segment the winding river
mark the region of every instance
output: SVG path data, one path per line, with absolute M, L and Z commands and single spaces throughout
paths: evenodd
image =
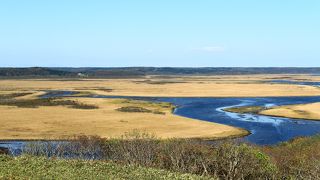
M 252 114 L 241 114 L 226 112 L 222 110 L 227 107 L 254 105 L 252 106 L 273 106 L 278 105 L 301 104 L 317 102 L 320 102 L 320 96 L 304 97 L 274 97 L 240 98 L 198 98 L 194 97 L 186 98 L 165 98 L 167 97 L 159 98 L 112 96 L 92 96 L 92 98 L 128 98 L 139 99 L 162 102 L 170 102 L 177 106 L 174 112 L 174 114 L 185 117 L 229 125 L 246 129 L 251 132 L 251 134 L 240 139 L 259 145 L 271 145 L 286 141 L 301 136 L 311 136 L 320 133 L 320 121 L 274 117 Z M 0 141 L 0 147 L 4 147 L 8 148 L 13 152 L 22 148 L 25 142 L 21 141 Z M 65 96 L 70 96 L 76 92 L 62 91 L 60 93 L 54 92 L 50 92 L 42 97 L 42 98 Z M 319 82 L 307 84 L 314 86 L 320 86 Z M 290 83 L 288 82 L 281 81 L 275 83 Z
M 289 140 L 299 136 L 311 136 L 320 133 L 320 121 L 301 120 L 297 119 L 273 117 L 253 114 L 241 114 L 226 112 L 222 110 L 227 107 L 254 105 L 252 106 L 271 106 L 278 105 L 299 104 L 316 102 L 320 102 L 320 96 L 315 97 L 278 97 L 256 98 L 160 98 L 157 100 L 161 101 L 170 102 L 178 106 L 174 113 L 181 116 L 219 123 L 243 128 L 248 130 L 252 133 L 249 136 L 243 137 L 244 140 L 259 145 L 270 145 Z

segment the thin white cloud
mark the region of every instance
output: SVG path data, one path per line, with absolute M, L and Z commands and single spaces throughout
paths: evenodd
M 225 50 L 226 49 L 222 46 L 205 46 L 203 47 L 195 48 L 192 50 L 207 52 L 212 52 L 210 53 L 219 52 L 224 52 Z

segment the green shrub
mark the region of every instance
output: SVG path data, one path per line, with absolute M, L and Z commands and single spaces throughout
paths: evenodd
M 23 152 L 25 154 L 49 157 L 58 157 L 93 159 L 103 159 L 125 165 L 129 165 L 158 168 L 183 173 L 189 173 L 214 177 L 224 179 L 271 179 L 276 173 L 276 169 L 270 161 L 268 157 L 256 148 L 245 144 L 224 143 L 217 145 L 211 145 L 202 140 L 182 139 L 174 139 L 162 140 L 158 139 L 153 135 L 148 133 L 135 130 L 124 135 L 120 138 L 116 139 L 110 139 L 106 141 L 98 137 L 86 136 L 82 136 L 74 138 L 67 142 L 63 142 L 59 144 L 53 144 L 49 142 L 40 142 L 28 145 Z
M 212 173 L 211 168 L 213 161 L 214 149 L 210 145 L 204 144 L 200 141 L 195 140 L 177 139 L 169 139 L 171 140 L 162 141 L 160 148 L 159 146 L 160 152 L 157 157 L 158 159 L 158 166 L 162 168 L 174 171 L 183 172 L 187 172 L 202 175 L 210 175 L 214 176 L 217 174 Z
M 232 143 L 224 143 L 214 146 L 200 140 L 175 139 L 161 140 L 155 138 L 145 133 L 134 132 L 136 133 L 128 134 L 121 139 L 115 139 L 107 141 L 106 149 L 106 159 L 119 163 L 144 166 L 147 167 L 154 167 L 178 172 L 187 173 L 185 172 L 201 175 L 209 175 L 213 177 L 217 177 L 223 179 L 272 179 L 276 174 L 276 168 L 272 163 L 269 157 L 254 147 L 244 144 L 239 145 Z
M 146 179 L 150 180 L 151 179 L 155 180 L 160 179 L 209 179 L 208 177 L 204 177 L 193 175 L 170 172 L 163 170 L 159 170 L 151 168 L 145 168 L 133 166 L 124 166 L 115 164 L 110 162 L 100 161 L 71 160 L 48 159 L 43 157 L 23 156 L 16 158 L 0 155 L 0 179 Z
M 237 145 L 230 143 L 224 143 L 217 148 L 215 156 L 215 162 L 214 166 L 217 171 L 216 173 L 223 179 L 272 179 L 276 172 L 276 168 L 271 162 L 269 158 L 255 147 L 244 144 Z
M 283 143 L 279 145 L 270 147 L 264 147 L 263 151 L 270 155 L 279 169 L 279 178 L 305 179 L 320 179 L 320 135 L 316 135 L 318 136 L 302 138 L 297 138 L 289 142 Z
M 124 135 L 121 138 L 105 140 L 95 136 L 82 136 L 73 138 L 66 142 L 59 144 L 54 144 L 47 142 L 30 143 L 23 152 L 25 154 L 55 158 L 68 157 L 66 158 L 98 159 L 111 161 L 123 165 L 138 166 L 156 168 L 182 173 L 189 173 L 208 176 L 220 179 L 320 179 L 320 135 L 308 138 L 299 138 L 276 146 L 258 147 L 246 144 L 240 144 L 229 141 L 211 144 L 205 141 L 188 139 L 172 139 L 162 140 L 157 138 L 153 135 L 148 133 L 135 130 Z M 6 156 L 0 156 L 0 165 L 13 161 L 13 158 Z

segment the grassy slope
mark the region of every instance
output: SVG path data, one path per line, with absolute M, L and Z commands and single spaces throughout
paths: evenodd
M 49 160 L 45 158 L 31 157 L 24 156 L 16 158 L 14 158 L 7 156 L 0 156 L 0 179 L 208 179 L 208 178 L 187 174 L 182 174 L 170 172 L 163 170 L 159 170 L 150 168 L 146 168 L 129 166 L 122 166 L 111 163 L 100 161 L 67 160 Z

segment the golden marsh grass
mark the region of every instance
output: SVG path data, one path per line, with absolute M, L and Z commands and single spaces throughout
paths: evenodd
M 89 135 L 98 135 L 104 137 L 115 137 L 134 129 L 143 130 L 153 133 L 160 137 L 165 138 L 175 137 L 178 138 L 218 138 L 232 136 L 243 135 L 248 132 L 234 127 L 177 116 L 171 113 L 171 108 L 141 101 L 130 101 L 115 99 L 81 98 L 70 98 L 78 101 L 99 106 L 99 109 L 74 109 L 62 106 L 31 108 L 21 108 L 5 106 L 0 106 L 0 112 L 1 116 L 0 121 L 1 124 L 0 139 L 35 139 L 58 138 L 69 136 L 82 134 Z M 70 81 L 66 80 L 44 79 L 6 80 L 0 80 L 0 94 L 6 94 L 24 92 L 30 92 L 34 93 L 20 97 L 16 99 L 33 99 L 43 94 L 45 90 L 71 90 L 80 91 L 84 94 L 89 93 L 107 95 L 132 96 L 152 96 L 157 97 L 161 96 L 172 97 L 245 97 L 268 96 L 309 96 L 320 95 L 320 88 L 298 85 L 272 84 L 263 82 L 274 79 L 288 78 L 295 79 L 307 78 L 311 79 L 314 77 L 303 75 L 256 75 L 246 76 L 183 76 L 159 77 L 155 76 L 138 79 L 83 79 Z M 137 106 L 149 109 L 153 112 L 165 112 L 165 114 L 134 112 L 121 112 L 116 110 L 125 106 Z
M 320 103 L 309 103 L 311 104 L 306 104 L 290 105 L 277 107 L 259 112 L 259 114 L 274 116 L 284 117 L 293 118 L 303 119 L 316 120 L 320 120 Z

